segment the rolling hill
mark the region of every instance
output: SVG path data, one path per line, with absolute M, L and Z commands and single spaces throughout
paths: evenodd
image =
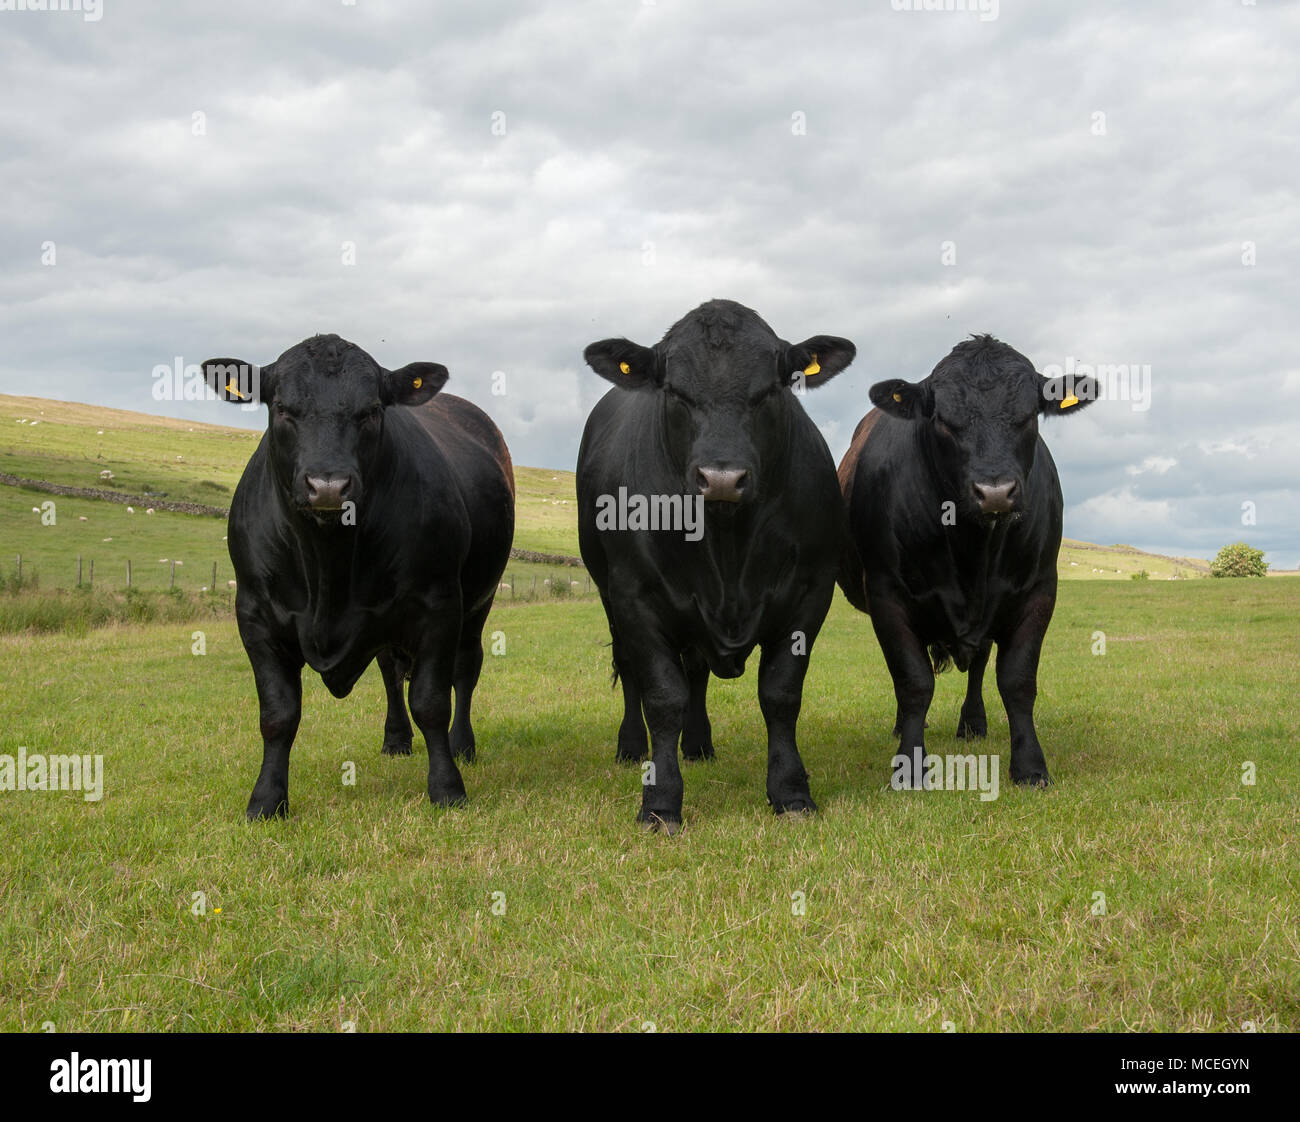
M 215 562 L 219 584 L 231 577 L 224 542 L 224 523 L 217 517 L 163 510 L 156 503 L 196 504 L 210 509 L 227 507 L 243 468 L 260 438 L 259 432 L 34 397 L 0 395 L 0 473 L 12 485 L 0 487 L 0 523 L 7 572 L 21 552 L 25 567 L 35 567 L 47 588 L 75 583 L 76 559 L 97 564 L 97 579 L 124 580 L 127 560 L 133 561 L 133 582 L 160 588 L 170 579 L 172 560 L 181 562 L 187 588 L 211 582 Z M 574 473 L 516 465 L 517 501 L 516 549 L 571 557 L 578 553 Z M 1106 546 L 1065 539 L 1058 566 L 1062 579 L 1122 580 L 1143 569 L 1154 579 L 1181 579 L 1208 575 L 1209 563 L 1201 559 L 1165 557 L 1121 545 Z M 123 502 L 48 494 L 12 484 L 15 479 L 141 497 L 132 514 Z M 42 525 L 41 505 L 52 498 L 57 502 L 57 524 Z

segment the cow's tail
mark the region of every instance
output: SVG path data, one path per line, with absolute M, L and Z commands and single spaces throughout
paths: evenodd
M 863 612 L 869 612 L 869 601 L 866 593 L 865 580 L 865 572 L 858 551 L 849 534 L 845 532 L 842 538 L 839 570 L 837 576 L 839 585 L 852 606 Z

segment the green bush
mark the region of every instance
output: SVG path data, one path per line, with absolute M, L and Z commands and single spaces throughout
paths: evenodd
M 1129 575 L 1131 580 L 1149 580 L 1149 573 L 1144 569 L 1142 569 Z
M 1262 577 L 1266 575 L 1268 563 L 1264 561 L 1263 551 L 1251 547 L 1243 541 L 1223 546 L 1209 568 L 1213 577 Z

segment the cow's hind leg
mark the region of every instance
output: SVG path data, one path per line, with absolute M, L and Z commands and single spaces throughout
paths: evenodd
M 379 653 L 377 659 L 384 682 L 387 698 L 387 713 L 385 722 L 382 755 L 410 755 L 412 751 L 413 730 L 408 717 L 405 696 L 405 680 L 410 671 L 410 661 L 392 649 L 388 648 Z
M 255 678 L 259 702 L 260 729 L 263 740 L 263 760 L 260 773 L 246 809 L 249 821 L 288 815 L 288 776 L 290 752 L 300 723 L 302 694 L 301 672 L 303 664 L 301 657 L 293 657 L 269 643 L 254 643 L 247 647 Z
M 990 655 L 991 644 L 983 646 L 971 661 L 968 672 L 966 697 L 961 708 L 956 734 L 957 739 L 983 738 L 987 736 L 987 719 L 982 694 L 983 678 Z
M 697 651 L 690 651 L 682 658 L 690 692 L 680 750 L 684 759 L 694 761 L 713 759 L 715 755 L 710 723 L 707 712 L 706 700 L 709 672 L 707 661 Z
M 618 731 L 616 760 L 620 762 L 638 762 L 644 760 L 649 753 L 649 742 L 642 712 L 642 701 L 633 673 L 614 627 L 611 622 L 612 649 L 615 673 L 621 685 L 624 703 L 624 714 Z
M 454 757 L 472 763 L 476 756 L 476 742 L 471 719 L 473 694 L 480 676 L 484 658 L 482 635 L 491 604 L 464 621 L 456 657 L 454 676 L 455 704 L 454 718 L 450 734 L 451 751 Z

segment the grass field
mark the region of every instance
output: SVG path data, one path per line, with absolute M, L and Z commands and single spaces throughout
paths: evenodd
M 678 838 L 642 834 L 634 823 L 640 779 L 612 761 L 618 697 L 609 690 L 607 637 L 598 603 L 501 604 L 488 624 L 506 636 L 506 655 L 488 660 L 476 709 L 480 762 L 465 769 L 470 806 L 437 812 L 425 802 L 423 742 L 409 760 L 380 757 L 382 696 L 374 668 L 349 699 L 334 702 L 311 676 L 291 774 L 291 819 L 249 827 L 241 815 L 260 760 L 251 672 L 230 622 L 104 628 L 85 635 L 2 635 L 7 688 L 0 700 L 0 753 L 101 753 L 106 776 L 102 802 L 71 792 L 0 792 L 5 859 L 0 869 L 0 1028 L 78 1030 L 340 1029 L 872 1029 L 941 1031 L 1048 1029 L 1294 1031 L 1300 1021 L 1300 778 L 1294 698 L 1300 582 L 1206 582 L 1065 584 L 1045 648 L 1038 725 L 1056 784 L 1048 791 L 1020 791 L 1006 783 L 1007 721 L 991 692 L 986 751 L 1003 757 L 1001 797 L 986 803 L 970 792 L 895 792 L 888 787 L 893 697 L 869 624 L 838 599 L 811 664 L 800 737 L 821 812 L 811 819 L 776 820 L 763 804 L 764 750 L 752 668 L 743 680 L 710 686 L 718 760 L 686 768 L 686 829 Z M 931 751 L 967 751 L 953 736 L 964 678 L 943 675 L 931 715 Z M 192 655 L 195 629 L 206 628 L 206 656 Z M 1093 656 L 1094 632 L 1106 633 L 1106 654 Z M 356 785 L 342 783 L 346 762 L 356 763 Z

